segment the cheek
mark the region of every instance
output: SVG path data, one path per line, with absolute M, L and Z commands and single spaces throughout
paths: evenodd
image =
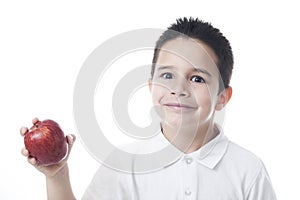
M 194 97 L 198 105 L 207 110 L 207 109 L 211 110 L 210 109 L 214 108 L 214 104 L 217 102 L 218 92 L 218 87 L 215 87 L 215 84 L 207 84 L 204 86 L 199 88 L 199 87 L 194 90 L 193 91 Z
M 201 114 L 200 112 L 200 116 L 205 117 L 203 118 L 207 118 L 211 113 L 213 109 L 212 108 L 212 102 L 210 96 L 208 96 L 206 97 L 201 99 L 201 103 L 200 101 L 198 105 L 200 109 Z
M 211 94 L 208 89 L 203 89 L 205 90 L 201 90 L 194 93 L 195 95 L 194 97 L 196 101 L 199 108 L 199 112 L 198 114 L 201 119 L 203 119 L 200 121 L 210 118 L 211 115 L 214 110 L 214 108 L 213 104 L 214 100 L 212 98 Z
M 167 90 L 162 87 L 157 85 L 153 85 L 152 88 L 151 93 L 153 104 L 155 105 L 159 104 L 160 101 L 163 97 L 166 92 L 166 91 Z
M 202 88 L 198 88 L 193 90 L 191 94 L 192 94 L 192 98 L 194 99 L 199 107 L 201 106 L 202 107 L 209 107 L 212 103 L 211 93 L 207 86 L 203 86 Z
M 160 120 L 164 120 L 166 116 L 164 111 L 160 104 L 161 100 L 162 100 L 166 93 L 166 89 L 160 86 L 159 86 L 155 85 L 157 86 L 152 86 L 151 92 L 153 108 L 160 119 Z

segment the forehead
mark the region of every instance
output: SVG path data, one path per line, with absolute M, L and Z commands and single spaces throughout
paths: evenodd
M 198 40 L 183 38 L 176 38 L 165 43 L 162 47 L 159 53 L 157 61 L 157 65 L 169 65 L 180 66 L 199 67 L 207 69 L 205 70 L 213 71 L 218 70 L 216 65 L 217 61 L 217 57 L 212 49 L 204 43 Z

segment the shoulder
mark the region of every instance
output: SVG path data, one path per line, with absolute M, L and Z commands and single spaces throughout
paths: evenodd
M 259 157 L 249 150 L 229 140 L 227 151 L 224 157 L 224 161 L 226 166 L 234 172 L 233 176 L 237 176 L 241 181 L 244 185 L 244 191 L 247 197 L 253 194 L 260 194 L 264 196 L 272 197 L 264 199 L 276 199 L 275 194 L 272 188 L 271 182 L 266 169 L 263 162 Z M 261 199 L 260 197 L 256 199 Z
M 224 157 L 231 160 L 232 163 L 239 166 L 241 165 L 246 167 L 247 166 L 253 170 L 253 168 L 255 168 L 260 169 L 263 165 L 261 158 L 249 150 L 229 140 L 228 142 L 228 146 L 227 151 Z
M 264 168 L 264 166 L 262 160 L 256 155 L 252 152 L 231 141 L 228 141 L 228 144 L 226 152 L 221 163 L 222 163 L 220 167 L 230 172 L 230 174 L 248 185 L 250 185 L 253 181 L 260 173 Z
M 248 200 L 276 200 L 276 195 L 273 189 L 271 181 L 266 168 L 262 160 L 256 155 L 250 151 L 232 142 L 229 142 L 228 149 L 228 157 L 231 158 L 236 171 L 238 172 L 244 183 L 244 191 L 245 195 Z
M 134 199 L 133 195 L 134 193 L 132 192 L 134 188 L 133 189 L 132 175 L 128 173 L 119 171 L 115 169 L 109 167 L 102 164 L 97 171 L 87 189 L 86 190 L 82 199 L 89 199 L 87 200 L 96 199 L 112 199 L 116 200 L 127 199 Z

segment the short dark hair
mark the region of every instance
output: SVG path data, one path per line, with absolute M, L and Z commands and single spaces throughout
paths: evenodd
M 233 60 L 233 55 L 230 43 L 229 42 L 218 29 L 213 27 L 210 23 L 202 21 L 197 18 L 190 17 L 189 19 L 185 18 L 180 18 L 175 21 L 177 22 L 173 24 L 165 31 L 164 31 L 156 43 L 152 62 L 151 77 L 154 75 L 155 67 L 159 54 L 160 50 L 165 43 L 176 38 L 185 36 L 191 38 L 202 41 L 207 45 L 213 50 L 217 57 L 217 62 L 216 64 L 220 73 L 220 86 L 227 88 L 230 82 L 234 61 Z

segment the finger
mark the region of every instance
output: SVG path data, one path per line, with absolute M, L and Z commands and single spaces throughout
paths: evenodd
M 65 159 L 63 160 L 67 160 L 69 156 L 74 143 L 76 140 L 76 136 L 73 134 L 69 134 L 71 135 L 67 135 L 66 137 L 68 145 L 68 152 Z
M 36 117 L 34 119 L 33 117 L 32 123 L 35 124 L 40 120 Z
M 27 156 L 29 156 L 29 152 L 26 148 L 22 148 L 21 152 L 23 156 L 29 157 Z
M 27 159 L 29 163 L 35 166 L 37 165 L 37 160 L 36 159 L 32 157 L 28 157 L 28 159 Z
M 69 155 L 71 150 L 73 146 L 73 145 L 76 140 L 76 136 L 73 134 L 69 134 L 71 135 L 67 135 L 66 137 L 68 145 L 68 153 Z
M 66 136 L 67 142 L 69 145 L 73 145 L 76 139 L 76 136 L 73 134 L 68 135 Z
M 28 131 L 28 128 L 26 127 L 21 127 L 20 132 L 20 133 L 23 137 Z

